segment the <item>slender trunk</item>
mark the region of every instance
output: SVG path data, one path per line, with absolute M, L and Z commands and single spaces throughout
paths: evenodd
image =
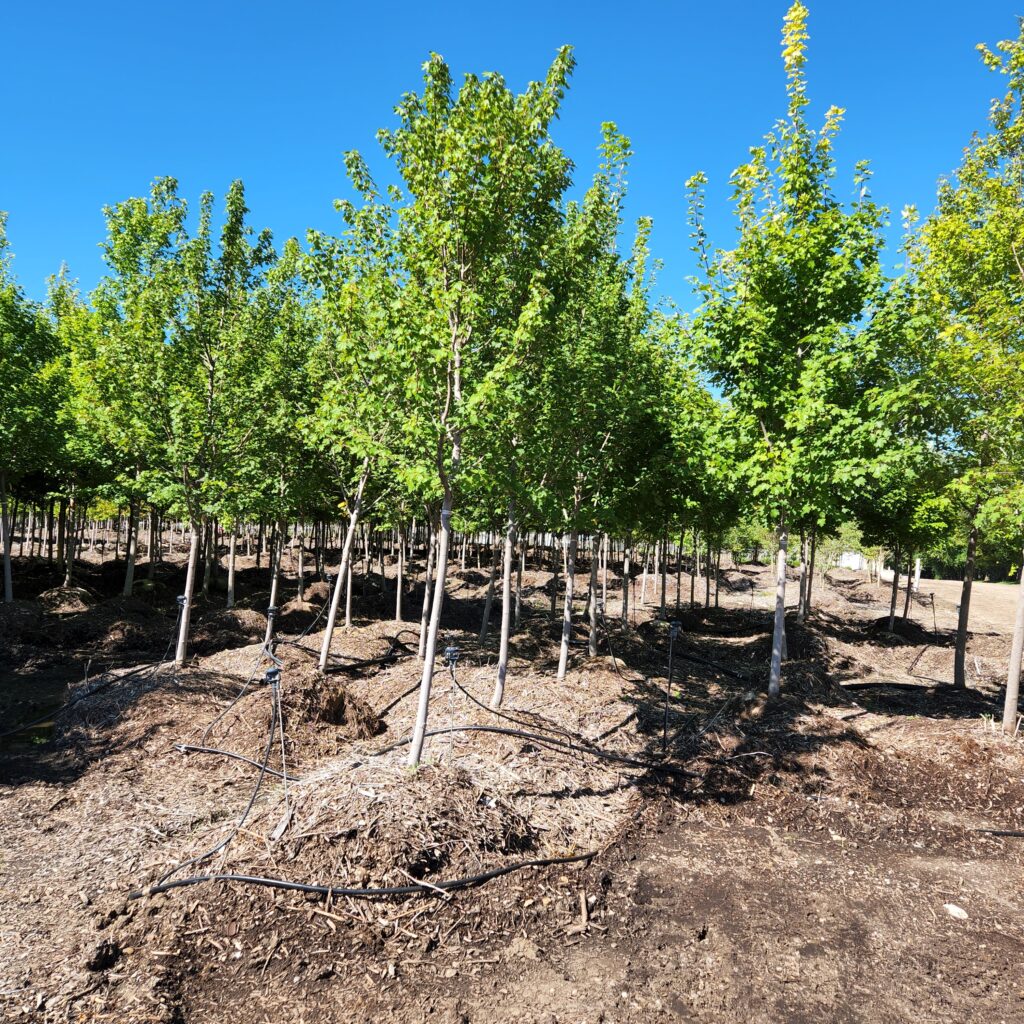
M 67 519 L 67 499 L 61 498 L 59 503 L 57 529 L 57 548 L 56 557 L 58 570 L 63 570 L 65 566 L 66 531 Z
M 204 598 L 209 595 L 212 577 L 215 543 L 216 539 L 214 523 L 207 519 L 203 532 L 203 549 L 204 571 L 202 587 L 202 591 Z M 274 539 L 272 538 L 270 545 L 269 556 L 272 572 L 275 547 Z
M 271 585 L 267 617 L 267 624 L 264 642 L 264 646 L 269 647 L 273 639 L 278 611 L 279 582 L 286 538 L 285 522 L 282 520 L 276 532 L 275 540 L 272 540 L 270 553 L 271 567 Z M 216 537 L 215 531 L 210 541 L 215 541 Z
M 72 585 L 73 571 L 75 555 L 77 506 L 74 489 L 72 489 L 65 516 L 65 527 L 66 571 L 63 585 L 66 589 Z
M 592 543 L 590 582 L 589 628 L 588 647 L 589 657 L 596 657 L 598 650 L 598 624 L 597 601 L 599 545 L 598 539 L 594 537 Z
M 422 605 L 420 632 L 418 648 L 418 657 L 422 661 L 425 655 L 427 635 L 429 627 L 430 603 L 431 593 L 432 567 L 435 556 L 437 541 L 432 522 L 428 520 L 428 532 L 424 581 L 424 595 Z
M 1008 671 L 1002 728 L 1005 733 L 1015 734 L 1018 714 L 1019 690 L 1024 649 L 1024 559 L 1022 563 L 1018 587 L 1018 597 L 1015 622 Z
M 451 537 L 451 517 L 453 498 L 450 487 L 446 487 L 441 513 L 440 526 L 438 537 L 436 575 L 430 618 L 424 654 L 416 720 L 407 763 L 412 767 L 418 766 L 421 757 L 427 722 L 430 696 L 445 589 L 448 556 Z M 457 467 L 462 443 L 458 443 L 453 453 L 453 461 Z
M 710 608 L 710 596 L 712 565 L 711 558 L 711 544 L 710 535 L 706 538 L 705 559 L 705 609 Z
M 344 628 L 347 629 L 351 628 L 352 622 L 353 571 L 353 567 L 352 560 L 350 559 L 346 575 L 345 590 L 345 609 Z
M 342 592 L 346 584 L 346 578 L 349 573 L 352 547 L 361 511 L 363 495 L 370 471 L 369 459 L 364 459 L 362 470 L 351 511 L 342 551 L 341 562 L 332 597 L 319 662 L 319 670 L 323 673 L 326 669 L 335 625 Z
M 175 668 L 181 668 L 186 658 L 192 604 L 195 582 L 195 578 L 199 556 L 199 525 L 194 519 L 191 523 L 191 537 L 187 568 L 184 598 L 184 606 L 181 612 L 175 658 Z
M 237 525 L 236 523 L 230 535 L 228 566 L 227 593 L 226 607 L 230 609 L 234 607 L 235 599 L 236 548 L 237 542 Z
M 404 527 L 400 527 L 398 535 L 397 554 L 396 594 L 395 609 L 395 622 L 401 622 L 403 613 L 402 607 L 405 560 L 405 534 Z
M 520 629 L 522 605 L 522 580 L 525 567 L 526 553 L 526 548 L 525 544 L 520 544 L 517 562 L 515 606 L 513 627 L 516 632 Z
M 151 507 L 149 521 L 147 563 L 147 579 L 153 580 L 155 574 L 155 567 L 160 557 L 160 517 L 156 509 Z
M 563 615 L 560 654 L 557 678 L 560 682 L 565 678 L 567 667 L 572 625 L 576 558 L 578 541 L 578 533 L 574 527 L 570 533 L 567 553 L 565 595 L 563 607 Z M 574 516 L 579 509 L 577 500 Z
M 54 500 L 51 499 L 48 505 L 46 517 L 46 533 L 47 559 L 48 565 L 52 566 L 54 553 Z
M 779 696 L 781 683 L 781 668 L 785 635 L 785 604 L 788 537 L 784 517 L 781 517 L 778 529 L 777 577 L 776 586 L 776 597 L 769 683 L 769 697 Z
M 6 482 L 6 474 L 0 470 L 0 529 L 3 552 L 4 602 L 10 604 L 13 600 L 13 590 L 11 560 L 11 540 L 8 519 Z
M 609 552 L 610 543 L 608 534 L 602 534 L 601 547 L 601 587 L 602 591 L 601 602 L 602 614 L 606 614 L 607 604 L 608 572 Z
M 501 628 L 496 682 L 491 704 L 494 708 L 500 707 L 503 699 L 509 656 L 509 640 L 512 618 L 512 596 L 511 592 L 512 564 L 515 552 L 516 534 L 515 501 L 514 496 L 509 502 L 504 544 L 502 587 L 502 609 Z
M 305 581 L 304 577 L 305 567 L 304 561 L 305 545 L 305 537 L 303 525 L 300 521 L 296 526 L 296 530 L 293 540 L 293 544 L 297 539 L 298 549 L 298 554 L 297 575 L 298 579 L 297 588 L 297 597 L 300 602 L 305 602 Z
M 629 602 L 630 574 L 631 569 L 630 564 L 631 535 L 627 535 L 624 550 L 623 570 L 622 581 L 622 599 L 621 620 L 623 626 L 628 626 Z
M 690 602 L 691 608 L 696 607 L 696 580 L 699 574 L 699 556 L 698 533 L 694 527 L 693 534 L 692 563 L 690 577 Z
M 812 603 L 811 598 L 814 579 L 816 556 L 816 526 L 812 524 L 810 542 L 810 559 L 805 598 L 805 614 L 810 615 L 812 608 Z
M 902 617 L 903 622 L 906 623 L 908 619 L 912 593 L 911 581 L 912 577 L 913 553 L 907 558 L 907 565 L 906 592 Z
M 716 609 L 719 608 L 720 576 L 721 548 L 716 549 L 715 566 L 715 597 L 714 604 Z
M 646 594 L 649 570 L 650 546 L 648 543 L 644 548 L 643 561 L 643 568 L 641 580 L 640 606 L 643 607 L 646 603 Z
M 550 617 L 553 621 L 557 613 L 557 598 L 559 587 L 559 570 L 560 562 L 554 547 L 555 543 L 555 539 L 553 534 L 552 539 L 552 555 L 553 577 L 551 583 Z
M 888 631 L 892 634 L 894 627 L 898 595 L 898 590 L 900 574 L 900 546 L 897 544 L 894 551 L 894 562 L 888 627 Z
M 680 533 L 677 555 L 676 589 L 675 610 L 679 612 L 681 605 L 681 586 L 683 563 L 683 554 L 685 539 L 685 530 Z
M 485 642 L 488 636 L 494 598 L 499 555 L 499 549 L 494 543 L 492 550 L 488 587 L 486 593 L 485 604 L 480 631 L 477 637 L 480 643 Z
M 807 537 L 802 527 L 800 533 L 799 589 L 797 611 L 797 623 L 803 624 L 805 616 L 805 603 L 807 583 Z
M 137 553 L 138 529 L 138 507 L 134 498 L 129 502 L 127 547 L 126 556 L 126 568 L 125 579 L 122 594 L 126 597 L 131 596 L 133 590 L 134 572 Z
M 660 619 L 665 619 L 666 609 L 667 579 L 667 556 L 668 542 L 666 533 L 660 543 L 660 564 L 661 584 L 659 614 Z
M 975 570 L 975 557 L 978 534 L 978 527 L 974 524 L 972 515 L 972 522 L 969 534 L 965 570 L 958 621 L 954 666 L 954 686 L 966 689 L 966 653 L 971 593 Z

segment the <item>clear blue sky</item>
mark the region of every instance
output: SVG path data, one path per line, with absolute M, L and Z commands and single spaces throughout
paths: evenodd
M 145 191 L 153 176 L 174 175 L 192 200 L 207 188 L 221 194 L 236 176 L 245 180 L 254 224 L 271 228 L 278 239 L 337 224 L 330 202 L 345 191 L 341 153 L 360 148 L 383 179 L 385 173 L 373 133 L 388 123 L 401 92 L 419 88 L 421 64 L 431 49 L 444 55 L 456 72 L 498 70 L 517 88 L 542 75 L 560 43 L 575 45 L 578 67 L 555 135 L 577 165 L 578 183 L 592 174 L 600 122 L 613 119 L 634 143 L 629 215 L 654 217 L 653 248 L 666 265 L 658 287 L 688 309 L 693 304 L 685 276 L 693 271 L 685 222 L 684 181 L 699 168 L 710 174 L 709 221 L 714 242 L 730 244 L 733 230 L 726 202 L 728 174 L 785 109 L 779 38 L 787 0 L 640 2 L 447 3 L 229 2 L 128 3 L 8 0 L 4 14 L 4 117 L 0 170 L 0 209 L 7 209 L 16 272 L 29 295 L 43 297 L 46 277 L 65 261 L 86 290 L 101 276 L 102 206 Z M 1002 83 L 982 68 L 973 45 L 1016 35 L 1016 8 L 995 0 L 810 0 L 809 84 L 816 113 L 833 103 L 846 108 L 837 189 L 846 194 L 854 160 L 871 159 L 876 199 L 892 208 L 897 239 L 899 209 L 909 201 L 930 209 L 937 176 L 955 167 L 970 132 L 983 125 L 988 102 Z

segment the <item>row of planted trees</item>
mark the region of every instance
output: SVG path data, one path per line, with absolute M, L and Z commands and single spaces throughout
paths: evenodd
M 363 521 L 395 531 L 400 552 L 418 522 L 428 577 L 419 715 L 409 760 L 420 758 L 455 529 L 500 535 L 493 562 L 502 609 L 494 704 L 502 702 L 513 613 L 512 587 L 526 529 L 566 538 L 560 679 L 567 669 L 579 554 L 595 567 L 612 537 L 628 559 L 639 541 L 682 550 L 688 539 L 721 549 L 730 527 L 759 520 L 777 529 L 778 585 L 769 692 L 779 692 L 785 645 L 785 566 L 797 536 L 802 579 L 799 618 L 810 610 L 815 546 L 851 521 L 903 563 L 961 534 L 967 562 L 955 682 L 963 686 L 970 585 L 979 545 L 1021 545 L 1022 361 L 1022 40 L 1006 43 L 985 62 L 1008 75 L 1008 91 L 924 222 L 909 211 L 905 274 L 887 279 L 880 260 L 886 212 L 870 198 L 867 165 L 857 165 L 849 203 L 835 195 L 832 147 L 843 111 L 830 109 L 820 130 L 806 119 L 806 9 L 796 3 L 787 15 L 783 37 L 788 113 L 732 176 L 739 241 L 729 250 L 715 248 L 705 232 L 703 174 L 688 183 L 700 306 L 691 318 L 653 302 L 649 220 L 639 220 L 629 252 L 619 252 L 630 145 L 612 124 L 602 126 L 600 167 L 581 200 L 567 198 L 574 168 L 551 134 L 574 62 L 566 47 L 543 79 L 516 96 L 498 75 L 468 76 L 458 89 L 440 56 L 426 62 L 422 92 L 406 95 L 380 140 L 399 183 L 380 191 L 357 152 L 346 157 L 353 199 L 335 203 L 341 226 L 274 249 L 269 233 L 252 231 L 240 182 L 228 191 L 218 234 L 210 194 L 192 216 L 173 179 L 158 179 L 147 196 L 107 208 L 106 276 L 86 300 L 62 272 L 42 307 L 23 297 L 4 253 L 0 299 L 5 388 L 0 404 L 0 468 L 6 601 L 12 598 L 9 497 L 44 514 L 54 499 L 73 524 L 100 498 L 127 510 L 125 591 L 130 593 L 139 521 L 182 520 L 190 526 L 186 601 L 176 653 L 184 661 L 202 551 L 215 552 L 218 524 L 231 540 L 255 521 L 271 524 L 272 606 L 289 522 L 313 524 L 315 551 L 335 526 L 341 551 L 320 661 L 325 667 Z

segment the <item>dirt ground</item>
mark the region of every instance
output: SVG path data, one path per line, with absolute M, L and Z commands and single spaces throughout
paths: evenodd
M 909 623 L 887 634 L 888 591 L 844 570 L 815 581 L 817 610 L 803 627 L 790 614 L 782 699 L 764 699 L 771 587 L 765 566 L 730 567 L 710 608 L 689 609 L 685 574 L 671 681 L 667 676 L 668 638 L 652 584 L 628 628 L 619 623 L 621 580 L 612 573 L 598 657 L 587 657 L 583 625 L 577 627 L 567 681 L 555 684 L 557 624 L 548 619 L 550 572 L 529 570 L 501 719 L 489 710 L 499 613 L 485 642 L 478 641 L 487 570 L 454 570 L 443 639 L 460 647 L 457 671 L 436 674 L 430 727 L 463 730 L 429 737 L 423 766 L 413 774 L 403 767 L 421 663 L 415 658 L 422 587 L 409 585 L 403 623 L 393 622 L 394 579 L 357 578 L 353 628 L 336 634 L 329 676 L 315 675 L 325 584 L 283 605 L 280 707 L 264 680 L 260 643 L 268 579 L 251 564 L 239 574 L 240 608 L 224 613 L 216 591 L 197 616 L 195 656 L 180 674 L 164 663 L 181 565 L 164 565 L 136 599 L 117 598 L 117 569 L 86 564 L 74 595 L 56 592 L 42 567 L 16 566 L 25 597 L 0 618 L 0 706 L 6 723 L 54 714 L 36 730 L 0 742 L 0 1012 L 10 1021 L 237 1022 L 415 1021 L 561 1024 L 656 1021 L 1024 1021 L 1023 839 L 998 833 L 1024 831 L 1024 750 L 994 731 L 1016 593 L 1010 587 L 976 584 L 968 692 L 950 688 L 957 584 L 923 582 Z M 225 882 L 203 882 L 132 900 L 163 876 L 227 873 L 363 888 L 437 882 L 554 858 L 582 859 L 509 871 L 473 888 L 363 900 Z M 207 745 L 251 760 L 182 751 L 175 744 Z

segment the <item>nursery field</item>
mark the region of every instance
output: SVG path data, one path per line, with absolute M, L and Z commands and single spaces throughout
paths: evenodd
M 421 668 L 416 652 L 419 622 L 392 622 L 379 575 L 355 579 L 352 627 L 336 631 L 327 677 L 316 679 L 326 584 L 309 582 L 302 602 L 287 571 L 274 651 L 281 664 L 279 739 L 267 746 L 276 690 L 262 683 L 269 570 L 240 565 L 235 610 L 196 605 L 192 657 L 176 672 L 166 653 L 183 566 L 164 562 L 136 598 L 122 599 L 112 564 L 83 563 L 76 591 L 55 590 L 42 568 L 18 567 L 36 592 L 1 609 L 3 722 L 31 721 L 110 670 L 112 682 L 0 747 L 0 989 L 4 1019 L 34 1021 L 590 1021 L 1019 1020 L 1024 1004 L 1016 969 L 1024 946 L 1024 914 L 1019 903 L 1024 844 L 998 832 L 1024 830 L 1024 759 L 1017 743 L 994 729 L 1012 627 L 998 587 L 979 585 L 979 631 L 969 637 L 970 688 L 951 688 L 955 609 L 921 596 L 909 623 L 887 633 L 888 592 L 843 569 L 817 579 L 817 609 L 802 627 L 790 612 L 782 697 L 767 703 L 762 685 L 773 620 L 757 601 L 773 584 L 773 569 L 758 565 L 723 566 L 715 607 L 691 607 L 685 573 L 667 701 L 668 629 L 653 591 L 620 623 L 621 576 L 609 566 L 608 603 L 596 658 L 574 637 L 565 683 L 553 684 L 561 625 L 550 618 L 550 571 L 527 569 L 521 630 L 513 636 L 506 699 L 499 712 L 487 709 L 497 642 L 477 639 L 488 577 L 471 560 L 451 568 L 446 644 L 459 648 L 454 672 L 438 668 L 423 759 L 414 773 L 404 765 Z M 170 877 L 230 874 L 359 889 L 425 884 L 427 891 L 362 899 L 215 880 L 146 895 L 166 872 L 229 839 L 220 851 Z M 516 869 L 450 893 L 435 884 L 556 857 L 578 860 Z M 191 743 L 251 759 L 181 750 Z M 669 578 L 667 609 L 675 615 L 675 578 Z M 423 589 L 409 586 L 409 608 Z

